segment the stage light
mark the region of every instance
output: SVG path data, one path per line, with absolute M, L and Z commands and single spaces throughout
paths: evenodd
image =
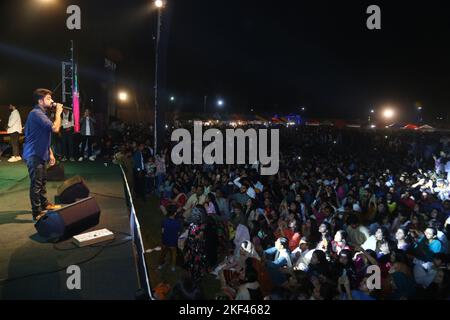
M 119 92 L 118 97 L 119 100 L 123 102 L 127 101 L 128 99 L 128 93 L 124 91 L 120 91 L 122 92 Z
M 164 1 L 160 0 L 156 0 L 154 3 L 157 8 L 163 8 L 164 6 Z
M 395 113 L 393 109 L 388 108 L 383 111 L 383 115 L 386 119 L 390 119 L 394 117 Z

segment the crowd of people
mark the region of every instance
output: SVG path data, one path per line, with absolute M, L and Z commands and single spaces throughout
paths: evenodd
M 450 271 L 448 238 L 450 229 L 450 139 L 446 134 L 383 130 L 351 129 L 338 129 L 331 127 L 300 127 L 282 128 L 280 134 L 280 168 L 277 175 L 261 176 L 259 165 L 174 165 L 170 159 L 171 144 L 167 143 L 158 154 L 154 154 L 150 127 L 143 125 L 131 125 L 115 122 L 93 141 L 95 123 L 87 112 L 82 123 L 82 141 L 79 160 L 99 158 L 123 165 L 135 197 L 146 199 L 152 195 L 158 197 L 161 211 L 166 217 L 162 226 L 162 250 L 158 270 L 165 268 L 168 254 L 171 271 L 181 266 L 187 273 L 167 296 L 172 299 L 198 299 L 202 297 L 201 282 L 207 277 L 216 277 L 222 285 L 216 299 L 245 300 L 276 299 L 287 300 L 327 300 L 448 299 L 450 295 Z M 67 134 L 72 133 L 73 121 L 66 114 L 63 121 L 61 160 L 74 160 L 73 147 Z
M 440 134 L 324 128 L 293 127 L 281 129 L 280 173 L 273 176 L 260 176 L 258 166 L 208 165 L 172 165 L 167 151 L 156 157 L 141 157 L 146 143 L 137 144 L 134 158 L 140 165 L 135 165 L 135 188 L 141 188 L 143 183 L 137 173 L 143 171 L 142 178 L 152 174 L 151 189 L 159 197 L 161 210 L 167 216 L 163 223 L 162 250 L 159 269 L 165 268 L 165 257 L 170 254 L 169 264 L 172 270 L 176 269 L 177 251 L 184 257 L 181 266 L 187 270 L 188 277 L 181 279 L 168 297 L 174 299 L 201 297 L 201 282 L 207 277 L 215 277 L 221 282 L 221 292 L 217 294 L 217 299 L 246 300 L 270 299 L 297 300 L 327 300 L 448 299 L 450 295 L 450 275 L 448 238 L 450 223 L 449 173 L 450 169 L 450 139 Z

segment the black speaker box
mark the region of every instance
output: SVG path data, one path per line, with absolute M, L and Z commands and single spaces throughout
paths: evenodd
M 96 201 L 92 196 L 81 200 L 57 210 L 48 212 L 37 221 L 35 227 L 39 235 L 49 240 L 63 240 L 80 233 L 88 229 L 97 225 L 99 221 L 101 211 Z

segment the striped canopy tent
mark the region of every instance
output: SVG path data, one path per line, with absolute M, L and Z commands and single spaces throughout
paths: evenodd
M 388 128 L 395 129 L 400 129 L 404 127 L 404 125 L 400 123 L 394 123 L 390 125 L 389 124 Z
M 417 130 L 418 130 L 426 132 L 432 132 L 436 131 L 436 129 L 429 125 L 424 125 L 420 126 Z
M 335 124 L 331 121 L 329 120 L 325 120 L 320 123 L 320 124 L 324 126 L 332 126 Z
M 271 120 L 274 124 L 275 123 L 281 124 L 286 123 L 288 122 L 286 118 L 277 116 L 276 114 L 274 117 L 273 116 Z
M 315 119 L 310 119 L 306 121 L 306 125 L 309 126 L 320 126 L 320 121 Z
M 408 130 L 417 130 L 419 127 L 417 125 L 411 124 L 407 124 L 407 125 L 403 127 L 403 129 Z
M 347 123 L 343 120 L 335 120 L 334 122 L 334 126 L 337 128 L 341 129 L 345 127 L 346 127 Z
M 265 122 L 269 122 L 272 120 L 268 117 L 264 117 L 260 115 L 255 115 L 255 119 L 258 121 Z

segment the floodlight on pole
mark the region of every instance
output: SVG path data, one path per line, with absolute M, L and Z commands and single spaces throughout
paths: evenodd
M 160 0 L 157 0 L 154 2 L 155 6 L 155 7 L 159 8 L 163 8 L 164 6 L 164 1 Z
M 394 117 L 395 113 L 393 109 L 389 108 L 388 108 L 383 111 L 383 117 L 387 119 L 392 119 Z
M 128 93 L 124 91 L 120 91 L 118 94 L 118 99 L 123 102 L 129 101 L 128 100 Z

